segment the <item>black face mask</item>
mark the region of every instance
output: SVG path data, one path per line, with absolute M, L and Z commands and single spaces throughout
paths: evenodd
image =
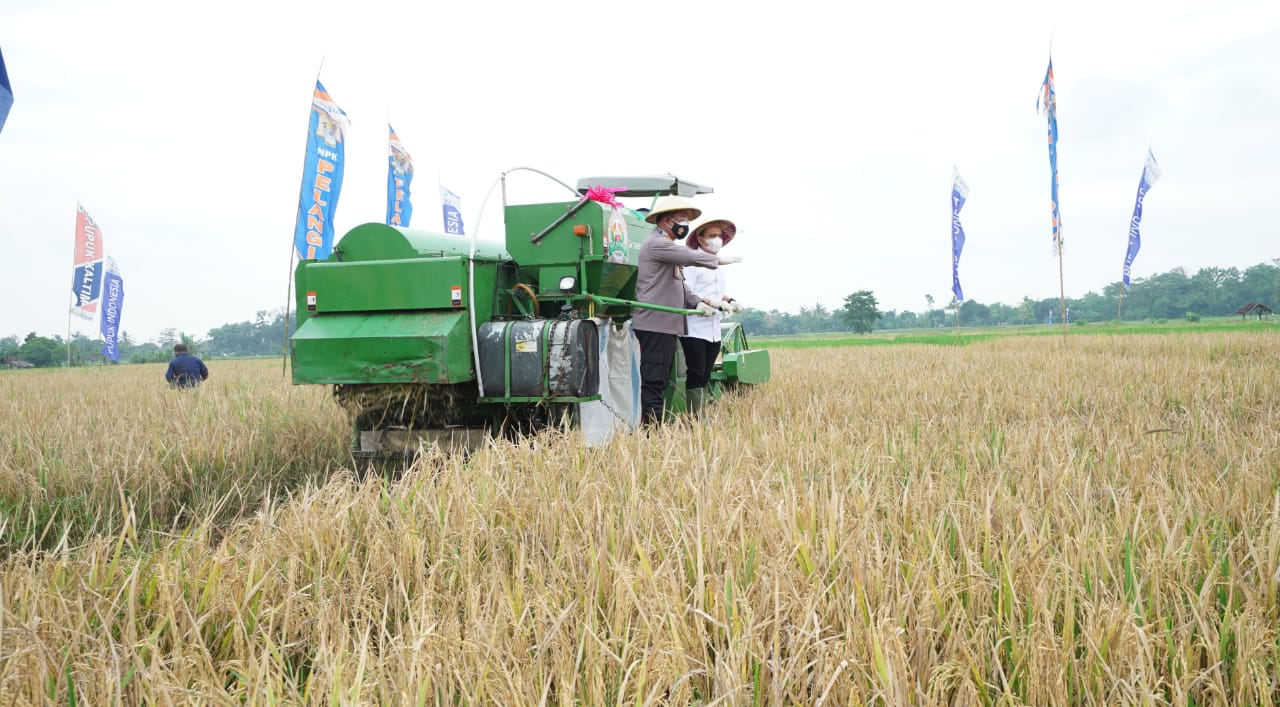
M 671 231 L 673 236 L 677 239 L 683 239 L 688 235 L 690 227 L 688 223 L 673 223 Z

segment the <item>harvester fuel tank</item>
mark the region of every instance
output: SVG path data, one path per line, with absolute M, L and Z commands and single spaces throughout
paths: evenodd
M 479 326 L 478 337 L 479 357 L 485 398 L 540 400 L 550 398 L 568 399 L 591 398 L 599 394 L 599 333 L 595 321 L 587 319 L 551 320 L 525 320 L 488 322 Z

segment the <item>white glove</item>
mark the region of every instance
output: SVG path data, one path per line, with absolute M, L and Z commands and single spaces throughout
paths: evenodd
M 738 255 L 727 255 L 723 252 L 717 253 L 718 265 L 725 265 L 737 263 L 742 261 L 742 257 Z
M 732 313 L 732 305 L 728 302 L 722 299 L 721 300 L 713 301 L 713 306 L 714 306 L 721 311 L 728 313 Z
M 736 299 L 727 303 L 726 311 L 732 314 L 740 313 L 745 309 Z
M 709 305 L 705 302 L 698 302 L 696 309 L 699 316 L 710 317 L 717 311 L 715 307 Z

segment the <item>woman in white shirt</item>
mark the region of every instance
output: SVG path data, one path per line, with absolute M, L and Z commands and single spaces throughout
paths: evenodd
M 725 296 L 724 270 L 685 265 L 683 272 L 686 284 L 694 294 L 721 310 L 709 316 L 687 316 L 687 335 L 680 338 L 687 365 L 686 397 L 691 413 L 699 413 L 708 400 L 707 387 L 710 375 L 720 351 L 722 311 L 735 311 L 739 309 L 733 299 Z M 685 241 L 690 249 L 699 250 L 715 255 L 732 240 L 736 232 L 736 224 L 726 219 L 708 219 L 697 225 Z

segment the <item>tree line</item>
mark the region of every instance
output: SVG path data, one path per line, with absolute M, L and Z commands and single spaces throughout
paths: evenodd
M 1262 302 L 1275 310 L 1280 304 L 1280 258 L 1245 269 L 1206 267 L 1191 275 L 1182 267 L 1146 278 L 1134 279 L 1124 295 L 1122 313 L 1120 306 L 1121 281 L 1106 285 L 1100 293 L 1091 291 L 1082 296 L 1065 300 L 1070 322 L 1078 324 L 1115 321 L 1119 312 L 1124 321 L 1188 319 L 1231 315 L 1249 302 Z M 918 311 L 876 310 L 868 323 L 866 290 L 847 296 L 843 307 L 830 309 L 818 303 L 794 313 L 748 309 L 737 317 L 750 335 L 777 335 L 924 328 L 956 326 L 954 302 L 939 306 L 931 295 L 921 295 L 925 307 Z M 1060 300 L 1057 296 L 1040 299 L 1025 298 L 1013 305 L 1001 303 L 986 304 L 970 299 L 959 306 L 960 327 L 1046 324 L 1051 314 L 1056 324 L 1060 317 Z
M 165 328 L 154 341 L 137 342 L 125 331 L 121 332 L 117 345 L 120 355 L 120 363 L 141 363 L 166 362 L 171 356 L 174 343 L 185 343 L 191 351 L 205 357 L 281 356 L 285 346 L 284 311 L 258 311 L 254 320 L 228 324 L 209 330 L 203 338 L 191 335 L 174 328 Z M 102 341 L 75 333 L 69 341 L 61 336 L 44 337 L 32 332 L 24 337 L 10 336 L 0 338 L 0 364 L 22 361 L 37 367 L 66 366 L 69 352 L 72 366 L 111 363 L 102 356 Z M 291 312 L 289 322 L 291 335 L 296 322 Z
M 1280 306 L 1280 258 L 1244 269 L 1205 267 L 1190 276 L 1183 268 L 1132 281 L 1130 290 L 1124 292 L 1122 319 L 1127 320 L 1162 320 L 1232 315 L 1244 304 L 1259 301 L 1273 308 Z M 861 289 L 847 296 L 842 307 L 831 309 L 820 303 L 801 307 L 797 313 L 748 309 L 735 316 L 750 335 L 785 335 L 955 326 L 955 304 L 938 306 L 931 295 L 923 295 L 924 309 L 880 311 L 873 293 Z M 122 331 L 118 344 L 122 363 L 166 362 L 175 343 L 185 342 L 191 350 L 207 357 L 280 356 L 285 348 L 284 310 L 262 311 L 252 320 L 228 324 L 209 330 L 202 339 L 172 328 L 166 329 L 154 341 L 138 342 Z M 38 367 L 65 366 L 70 352 L 71 365 L 103 363 L 100 340 L 76 333 L 69 341 L 61 336 L 44 337 L 32 332 L 22 338 L 11 336 L 0 338 L 0 365 L 18 360 Z M 1057 297 L 1034 300 L 1026 296 L 1018 304 L 964 302 L 959 306 L 960 327 L 976 327 L 1048 323 L 1050 312 L 1057 322 L 1060 304 Z M 1070 322 L 1079 324 L 1116 320 L 1123 286 L 1118 280 L 1095 292 L 1066 300 Z M 291 312 L 289 320 L 289 335 L 297 323 Z

